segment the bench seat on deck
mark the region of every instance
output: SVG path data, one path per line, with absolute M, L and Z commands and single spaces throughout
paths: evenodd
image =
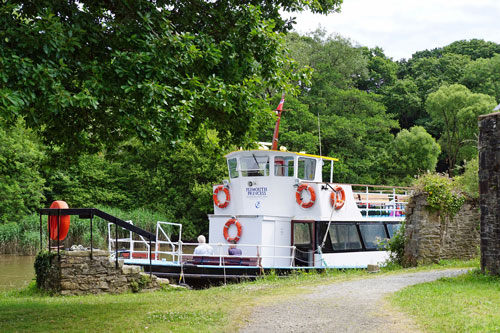
M 183 262 L 187 264 L 200 265 L 214 265 L 237 266 L 259 266 L 259 258 L 255 257 L 224 256 L 223 257 L 213 256 L 205 256 L 195 255 L 193 256 L 183 256 Z

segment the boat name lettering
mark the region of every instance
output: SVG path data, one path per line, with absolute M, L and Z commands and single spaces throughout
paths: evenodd
M 246 190 L 247 196 L 267 196 L 267 187 L 247 187 Z

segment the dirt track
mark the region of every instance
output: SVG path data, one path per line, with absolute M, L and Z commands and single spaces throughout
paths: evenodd
M 301 295 L 281 302 L 255 308 L 246 326 L 239 332 L 380 332 L 420 332 L 411 319 L 389 307 L 384 298 L 387 294 L 395 292 L 407 286 L 420 283 L 436 280 L 442 277 L 449 277 L 466 273 L 466 269 L 452 269 L 394 275 L 377 276 L 367 279 L 329 284 L 316 287 L 310 293 Z

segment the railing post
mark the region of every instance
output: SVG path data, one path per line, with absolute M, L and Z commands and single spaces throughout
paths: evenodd
M 368 217 L 369 215 L 369 190 L 367 185 L 366 190 L 366 216 L 364 217 Z
M 149 271 L 150 275 L 150 278 L 152 278 L 152 260 L 151 253 L 152 255 L 151 251 L 152 252 L 151 248 L 152 246 L 151 242 L 151 238 L 149 238 L 149 254 L 150 272 Z
M 118 226 L 115 221 L 115 268 L 118 269 L 118 251 L 117 247 L 118 241 Z M 131 257 L 130 259 L 132 259 Z M 132 257 L 132 254 L 131 255 Z

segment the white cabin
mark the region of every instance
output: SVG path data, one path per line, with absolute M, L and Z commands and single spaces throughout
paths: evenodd
M 379 186 L 353 185 L 332 183 L 330 171 L 330 182 L 323 182 L 322 171 L 328 167 L 324 162 L 330 162 L 332 171 L 334 158 L 284 151 L 264 150 L 235 151 L 226 156 L 230 178 L 221 185 L 214 185 L 214 214 L 209 214 L 209 244 L 228 244 L 234 239 L 245 256 L 258 256 L 264 268 L 276 268 L 293 266 L 363 268 L 370 264 L 382 264 L 389 255 L 384 251 L 379 251 L 379 242 L 391 237 L 403 219 L 408 189 Z

